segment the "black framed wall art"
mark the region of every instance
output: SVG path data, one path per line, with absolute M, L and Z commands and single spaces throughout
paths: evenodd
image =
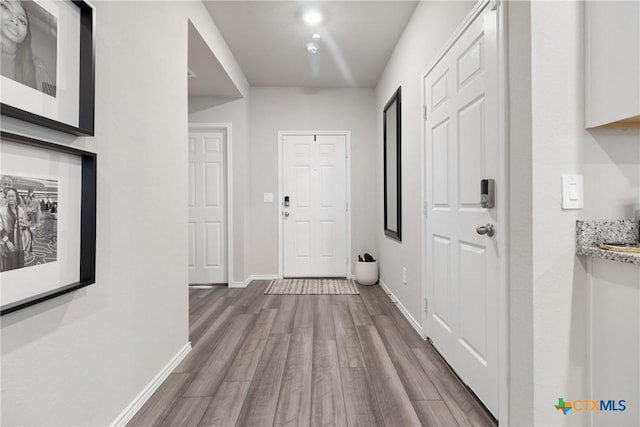
M 0 314 L 4 315 L 89 285 L 95 283 L 96 223 L 96 154 L 19 135 L 0 132 L 0 180 L 2 184 L 0 199 Z
M 399 87 L 384 107 L 383 116 L 383 138 L 384 188 L 384 231 L 386 235 L 401 242 L 402 230 L 401 191 L 401 87 Z
M 93 8 L 85 1 L 55 0 L 0 0 L 2 26 L 0 30 L 0 39 L 2 58 L 0 62 L 0 110 L 2 114 L 52 129 L 76 135 L 94 135 L 94 17 Z

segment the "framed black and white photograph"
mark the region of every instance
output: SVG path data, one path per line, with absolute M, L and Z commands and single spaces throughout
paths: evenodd
M 11 270 L 29 267 L 57 261 L 57 217 L 59 213 L 58 196 L 58 181 L 54 179 L 5 175 L 0 175 L 0 181 L 2 185 L 2 192 L 0 196 L 0 273 Z
M 95 282 L 96 174 L 96 154 L 23 136 L 2 132 L 0 138 L 0 181 L 2 185 L 0 196 L 0 296 L 1 314 L 4 315 L 91 284 Z
M 0 0 L 0 45 L 1 49 L 0 82 L 1 114 L 60 131 L 77 135 L 94 135 L 94 90 L 93 9 L 85 1 L 53 0 Z

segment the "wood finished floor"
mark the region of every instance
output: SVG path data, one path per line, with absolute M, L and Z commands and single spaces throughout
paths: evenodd
M 254 281 L 246 289 L 231 289 L 221 286 L 205 289 L 190 289 L 190 334 L 193 350 L 137 413 L 128 426 L 448 426 L 496 426 L 494 422 L 428 343 L 422 340 L 379 286 L 359 286 L 361 295 L 264 295 L 268 281 Z

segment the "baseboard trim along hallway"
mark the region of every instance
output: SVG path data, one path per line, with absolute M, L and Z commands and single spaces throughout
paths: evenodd
M 116 419 L 111 425 L 113 427 L 124 427 L 133 417 L 175 369 L 192 350 L 191 342 L 188 342 L 168 363 L 127 407 Z

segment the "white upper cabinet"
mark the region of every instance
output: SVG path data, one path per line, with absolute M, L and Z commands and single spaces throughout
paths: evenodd
M 623 127 L 640 127 L 640 1 L 635 0 L 627 1 L 585 1 L 586 68 L 585 81 L 586 85 L 585 100 L 585 123 L 587 128 L 602 126 Z

